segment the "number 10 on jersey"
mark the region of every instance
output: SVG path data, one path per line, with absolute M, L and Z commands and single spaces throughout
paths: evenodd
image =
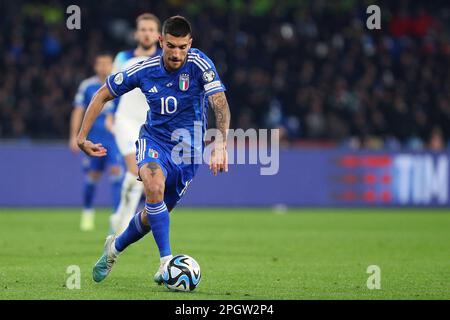
M 161 113 L 162 115 L 167 114 L 173 114 L 177 109 L 177 100 L 176 98 L 172 96 L 169 96 L 165 98 L 163 97 L 160 98 L 161 104 Z

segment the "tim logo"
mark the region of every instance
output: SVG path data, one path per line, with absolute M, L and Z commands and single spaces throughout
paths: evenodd
M 443 154 L 439 155 L 423 154 L 369 155 L 371 154 L 362 155 L 348 154 L 338 157 L 336 164 L 336 173 L 333 177 L 333 185 L 336 187 L 332 197 L 345 203 L 352 204 L 378 204 L 401 205 L 447 205 L 449 201 L 449 160 L 447 155 Z
M 403 204 L 426 205 L 431 204 L 443 205 L 448 204 L 449 199 L 448 195 L 449 177 L 449 161 L 447 155 L 432 156 L 431 154 L 427 155 L 411 155 L 406 154 L 395 156 L 393 164 L 393 173 L 395 185 L 395 197 L 398 203 Z

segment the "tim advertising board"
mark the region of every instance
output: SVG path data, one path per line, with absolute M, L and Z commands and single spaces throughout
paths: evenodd
M 332 199 L 340 204 L 383 205 L 432 206 L 445 206 L 449 204 L 449 154 L 418 153 L 414 154 L 405 153 L 391 154 L 357 154 L 345 153 L 335 158 L 331 181 L 334 186 L 330 195 Z
M 207 166 L 202 166 L 180 205 L 188 207 L 261 207 L 266 208 L 275 206 L 300 207 L 365 207 L 388 206 L 443 207 L 449 205 L 449 153 L 422 153 L 358 152 L 339 149 L 303 148 L 297 149 L 280 150 L 279 165 L 279 172 L 273 175 L 261 175 L 261 165 L 231 165 L 228 173 L 213 177 Z M 2 179 L 0 186 L 0 206 L 81 207 L 81 189 L 83 178 L 80 158 L 73 155 L 65 144 L 57 145 L 4 145 L 0 146 L 0 175 Z M 101 181 L 98 190 L 95 205 L 109 207 L 111 203 L 109 182 L 106 178 Z M 28 159 L 33 159 L 34 166 L 26 166 Z

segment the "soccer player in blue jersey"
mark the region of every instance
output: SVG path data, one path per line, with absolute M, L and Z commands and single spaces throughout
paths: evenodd
M 146 123 L 142 126 L 137 144 L 136 154 L 139 177 L 143 182 L 146 201 L 145 210 L 136 214 L 131 220 L 126 230 L 117 237 L 111 235 L 106 239 L 104 252 L 93 268 L 93 280 L 99 282 L 106 278 L 120 253 L 131 244 L 139 240 L 151 231 L 160 252 L 160 266 L 154 277 L 155 282 L 162 284 L 162 267 L 172 256 L 169 238 L 169 213 L 177 204 L 195 175 L 199 165 L 194 161 L 187 161 L 180 163 L 171 157 L 172 151 L 180 142 L 172 139 L 172 133 L 180 129 L 188 130 L 193 136 L 197 122 L 203 123 L 203 131 L 206 127 L 206 117 L 208 106 L 215 112 L 217 131 L 221 133 L 222 139 L 216 139 L 210 162 L 210 168 L 214 174 L 228 171 L 228 164 L 226 146 L 226 139 L 229 127 L 230 113 L 223 85 L 212 61 L 200 50 L 192 48 L 192 33 L 190 23 L 182 16 L 174 16 L 164 21 L 160 42 L 163 52 L 162 56 L 158 56 L 137 64 L 124 71 L 109 76 L 106 80 L 106 84 L 97 92 L 87 110 L 77 140 L 78 146 L 90 156 L 102 157 L 108 154 L 107 148 L 96 141 L 88 140 L 88 134 L 96 118 L 101 111 L 105 103 L 137 87 L 144 93 L 151 108 L 148 114 Z M 186 141 L 193 149 L 197 148 L 195 143 Z
M 80 226 L 81 230 L 86 231 L 94 230 L 94 216 L 93 201 L 96 189 L 96 184 L 104 170 L 109 166 L 114 213 L 119 205 L 122 180 L 122 163 L 121 156 L 116 145 L 115 140 L 106 121 L 107 113 L 114 113 L 114 101 L 110 101 L 106 105 L 99 117 L 95 121 L 89 134 L 88 139 L 101 142 L 108 150 L 108 155 L 102 158 L 87 156 L 83 159 L 83 167 L 85 174 L 83 193 L 83 208 Z M 99 54 L 95 59 L 94 68 L 96 75 L 82 81 L 75 96 L 74 107 L 71 116 L 69 148 L 75 153 L 79 152 L 77 141 L 77 134 L 80 128 L 84 113 L 92 98 L 97 91 L 103 84 L 106 78 L 112 72 L 112 56 L 108 54 Z

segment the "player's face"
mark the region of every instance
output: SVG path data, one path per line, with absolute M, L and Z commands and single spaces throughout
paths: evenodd
M 157 43 L 160 34 L 158 30 L 158 25 L 155 21 L 151 20 L 142 20 L 138 22 L 135 38 L 139 45 L 146 50 L 150 48 Z
M 111 74 L 113 65 L 113 61 L 111 56 L 110 56 L 104 55 L 106 56 L 99 56 L 96 58 L 94 68 L 96 73 L 100 78 L 104 78 Z
M 160 37 L 160 44 L 163 50 L 163 57 L 165 66 L 170 70 L 175 70 L 180 68 L 183 64 L 186 59 L 188 51 L 191 47 L 192 41 L 192 36 L 188 35 L 184 37 L 176 37 L 167 33 L 166 35 Z

